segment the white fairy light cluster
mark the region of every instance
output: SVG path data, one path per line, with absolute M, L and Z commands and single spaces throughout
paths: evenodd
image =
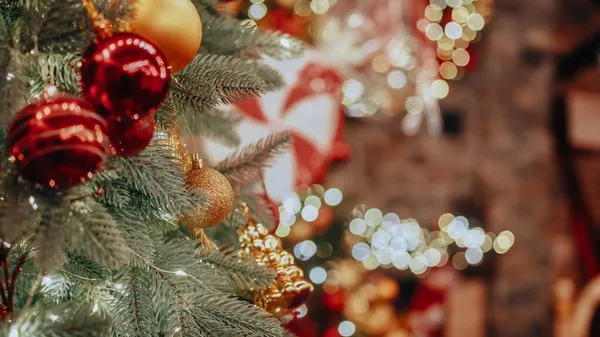
M 320 209 L 324 206 L 337 206 L 343 201 L 343 193 L 338 188 L 331 188 L 326 190 L 320 185 L 314 185 L 306 189 L 306 193 L 302 198 L 299 194 L 291 192 L 284 195 L 282 199 L 282 204 L 279 209 L 280 213 L 279 224 L 275 233 L 278 237 L 287 237 L 291 230 L 291 228 L 299 218 L 310 223 L 315 221 L 319 216 Z M 308 249 L 303 247 L 303 250 Z
M 439 66 L 439 73 L 442 78 L 433 83 L 440 88 L 436 88 L 432 86 L 432 90 L 443 96 L 447 95 L 447 84 L 443 79 L 447 80 L 460 79 L 462 68 L 469 64 L 471 57 L 467 49 L 471 43 L 475 42 L 480 37 L 480 33 L 485 25 L 485 17 L 489 15 L 489 0 L 430 0 L 424 12 L 424 17 L 417 22 L 417 28 L 424 33 L 427 38 L 436 43 L 436 55 L 441 62 Z M 444 23 L 444 15 L 447 12 L 451 14 L 450 21 Z
M 444 266 L 450 262 L 458 270 L 464 269 L 470 265 L 477 266 L 483 262 L 484 254 L 493 250 L 499 254 L 504 254 L 511 248 L 515 241 L 514 235 L 509 231 L 505 231 L 497 235 L 485 231 L 479 227 L 471 228 L 468 219 L 463 216 L 455 216 L 448 213 L 441 216 L 438 222 L 439 230 L 429 231 L 423 228 L 413 219 L 401 220 L 397 214 L 389 213 L 385 215 L 378 209 L 372 208 L 365 212 L 355 211 L 355 217 L 349 224 L 349 231 L 354 235 L 363 238 L 352 245 L 352 258 L 362 262 L 365 268 L 372 270 L 380 266 L 387 268 L 394 267 L 401 270 L 408 270 L 417 275 L 423 275 L 431 268 Z M 454 249 L 453 244 L 459 252 L 452 254 Z
M 294 14 L 303 17 L 311 15 L 311 14 L 322 15 L 328 12 L 330 8 L 337 0 L 295 0 L 289 1 L 285 1 L 289 3 L 294 13 Z M 248 15 L 251 20 L 261 20 L 268 14 L 268 8 L 264 0 L 249 0 L 252 4 L 248 10 Z
M 424 43 L 411 28 L 412 22 L 406 20 L 405 8 L 400 1 L 376 1 L 372 6 L 377 6 L 376 11 L 369 6 L 363 6 L 359 0 L 352 5 L 342 4 L 339 9 L 324 17 L 316 27 L 314 34 L 317 45 L 332 63 L 338 67 L 346 80 L 342 87 L 342 101 L 347 116 L 354 118 L 370 117 L 376 114 L 395 115 L 406 115 L 402 128 L 407 135 L 414 135 L 425 124 L 429 133 L 436 134 L 441 131 L 441 121 L 438 100 L 447 96 L 448 92 L 446 82 L 438 80 L 438 64 L 435 52 L 429 44 Z M 389 27 L 386 31 L 382 31 L 377 27 Z

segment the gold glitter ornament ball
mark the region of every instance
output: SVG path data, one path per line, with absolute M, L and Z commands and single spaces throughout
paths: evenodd
M 196 188 L 202 191 L 206 197 L 209 205 L 209 209 L 203 209 L 199 207 L 193 211 L 188 213 L 181 219 L 181 223 L 187 225 L 191 235 L 198 236 L 203 229 L 215 226 L 222 222 L 228 216 L 232 209 L 233 201 L 233 191 L 231 185 L 225 176 L 216 170 L 211 168 L 203 168 L 200 160 L 197 154 L 192 155 L 192 167 L 186 174 L 186 187 L 190 189 Z

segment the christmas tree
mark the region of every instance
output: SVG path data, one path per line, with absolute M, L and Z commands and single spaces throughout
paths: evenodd
M 274 227 L 274 214 L 265 199 L 256 192 L 262 168 L 291 142 L 288 133 L 274 134 L 237 152 L 213 168 L 201 168 L 182 147 L 180 136 L 201 134 L 235 146 L 240 140 L 233 130 L 240 117 L 227 112 L 220 106 L 254 98 L 283 84 L 282 76 L 261 62 L 260 54 L 282 59 L 300 55 L 303 45 L 286 35 L 258 31 L 254 27 L 220 14 L 218 0 L 83 0 L 1 0 L 0 5 L 0 123 L 1 127 L 0 240 L 0 315 L 2 336 L 16 337 L 71 336 L 286 336 L 279 320 L 252 302 L 283 285 L 267 261 L 276 262 L 277 256 L 264 255 L 260 265 L 252 252 L 255 237 L 274 247 L 264 228 Z M 244 236 L 241 251 L 238 236 L 250 222 L 253 232 Z

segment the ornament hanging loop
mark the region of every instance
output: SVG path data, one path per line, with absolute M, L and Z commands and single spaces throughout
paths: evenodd
M 212 241 L 208 237 L 203 229 L 200 229 L 197 234 L 196 236 L 199 237 L 201 245 L 204 251 L 209 252 L 213 251 L 218 249 L 217 245 Z
M 100 39 L 104 39 L 112 36 L 113 32 L 113 27 L 112 23 L 103 16 L 97 9 L 93 1 L 94 0 L 81 0 L 89 16 L 92 21 L 96 34 Z

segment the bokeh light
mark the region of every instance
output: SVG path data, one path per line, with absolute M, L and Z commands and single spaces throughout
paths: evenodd
M 355 333 L 356 329 L 355 324 L 349 321 L 343 321 L 339 324 L 338 329 L 338 331 L 341 336 L 346 337 L 352 336 Z
M 336 188 L 332 188 L 328 190 L 327 190 L 324 195 L 324 199 L 327 205 L 331 206 L 335 206 L 339 205 L 342 201 L 343 200 L 343 196 L 342 191 Z
M 253 3 L 248 10 L 248 15 L 251 19 L 255 20 L 259 20 L 263 18 L 267 13 L 268 10 L 266 5 L 263 3 Z
M 369 270 L 380 267 L 387 268 L 394 267 L 401 270 L 408 269 L 417 276 L 426 275 L 430 268 L 442 267 L 451 261 L 455 269 L 462 270 L 470 265 L 475 266 L 483 263 L 485 253 L 493 249 L 497 252 L 506 253 L 514 243 L 514 236 L 510 231 L 505 231 L 496 236 L 492 233 L 487 233 L 480 227 L 470 228 L 471 222 L 464 216 L 455 216 L 450 213 L 441 214 L 437 222 L 438 230 L 429 230 L 421 227 L 418 222 L 412 219 L 402 220 L 396 213 L 388 213 L 383 217 L 381 211 L 375 208 L 369 209 L 363 213 L 362 208 L 356 208 L 353 212 L 354 217 L 348 224 L 350 233 L 364 240 L 354 243 L 352 249 L 352 257 L 356 260 L 362 262 L 364 267 Z M 449 250 L 452 243 L 460 250 L 453 255 L 450 254 L 456 249 Z M 479 224 L 478 220 L 473 223 Z
M 327 273 L 325 269 L 321 267 L 316 267 L 310 270 L 309 277 L 312 282 L 316 284 L 322 284 L 327 278 Z

